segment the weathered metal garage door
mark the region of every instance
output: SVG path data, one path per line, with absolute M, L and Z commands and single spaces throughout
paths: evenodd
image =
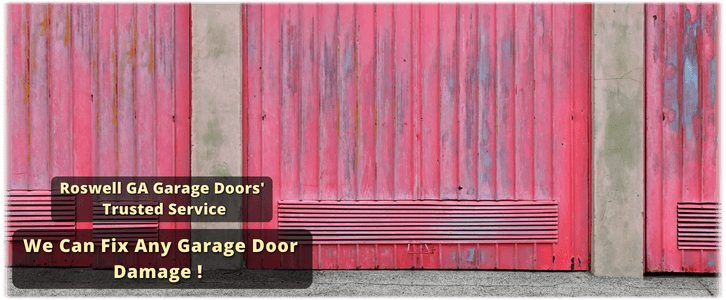
M 51 179 L 56 176 L 190 176 L 190 43 L 190 5 L 163 5 L 17 4 L 9 5 L 8 101 L 10 132 L 10 175 L 8 205 L 8 227 L 10 232 L 36 230 L 33 236 L 48 239 L 70 236 L 82 241 L 102 236 L 120 236 L 142 232 L 155 233 L 160 229 L 189 226 L 185 223 L 174 223 L 182 219 L 135 219 L 126 223 L 104 220 L 93 214 L 93 203 L 69 197 L 64 205 L 53 205 L 48 201 Z M 94 258 L 77 256 L 75 260 L 60 259 L 62 253 L 55 251 L 51 254 L 31 254 L 25 259 L 15 259 L 22 265 L 63 265 L 105 267 L 115 265 L 115 259 L 99 255 Z M 188 255 L 172 258 L 179 264 L 188 264 Z M 153 264 L 153 255 L 138 261 Z M 58 215 L 67 215 L 66 219 L 51 218 L 51 213 Z M 175 239 L 163 235 L 160 239 Z
M 272 177 L 275 214 L 271 223 L 251 223 L 247 228 L 306 228 L 312 231 L 315 242 L 313 267 L 323 269 L 471 268 L 585 270 L 589 268 L 589 189 L 590 5 L 411 5 L 407 4 L 387 5 L 255 5 L 243 5 L 243 145 L 244 174 Z M 247 262 L 253 268 L 259 260 Z M 250 214 L 261 213 L 248 208 Z
M 646 134 L 646 272 L 718 272 L 719 244 L 718 151 L 717 118 L 717 4 L 691 4 L 687 5 L 667 4 L 646 4 L 646 11 Z

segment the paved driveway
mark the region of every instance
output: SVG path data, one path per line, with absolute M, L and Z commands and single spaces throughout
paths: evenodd
M 719 277 L 711 275 L 702 276 L 688 275 L 665 275 L 647 276 L 642 279 L 599 277 L 592 276 L 589 272 L 557 272 L 442 270 L 438 271 L 408 270 L 387 271 L 383 270 L 348 270 L 340 271 L 327 270 L 314 272 L 314 282 L 308 289 L 294 290 L 20 290 L 8 284 L 6 293 L 10 296 L 62 296 L 71 297 L 94 296 L 225 296 L 287 297 L 298 296 L 329 296 L 342 297 L 357 296 L 452 297 L 492 296 L 509 297 L 547 296 L 554 297 L 591 296 L 717 296 L 719 292 Z

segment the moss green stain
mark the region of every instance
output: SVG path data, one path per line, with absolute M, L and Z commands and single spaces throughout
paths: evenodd
M 219 16 L 215 14 L 211 14 L 206 16 L 208 24 L 206 31 L 206 36 L 208 40 L 206 44 L 210 47 L 207 52 L 207 58 L 219 59 L 224 53 L 227 46 L 227 39 L 225 34 L 228 30 L 224 24 L 220 24 L 218 21 Z
M 212 118 L 211 120 L 207 121 L 207 129 L 204 134 L 202 138 L 203 141 L 206 146 L 212 148 L 218 148 L 224 143 L 224 139 L 221 133 L 221 128 L 219 122 L 216 118 Z
M 211 175 L 214 176 L 232 176 L 229 167 L 226 163 L 217 163 L 212 166 Z
M 205 149 L 204 154 L 204 158 L 210 166 L 210 175 L 215 176 L 232 176 L 229 166 L 224 162 L 217 162 L 213 163 L 213 161 L 218 161 L 219 149 L 221 149 L 225 141 L 218 119 L 212 117 L 207 123 L 206 129 L 202 137 L 202 141 Z M 215 115 L 214 111 L 211 115 Z
M 632 141 L 638 141 L 637 137 L 633 138 L 633 136 L 641 134 L 640 130 L 641 116 L 635 104 L 638 103 L 637 99 L 623 98 L 626 96 L 620 93 L 620 87 L 616 87 L 612 90 L 608 91 L 607 111 L 608 111 L 606 124 L 604 124 L 605 134 L 605 145 L 606 152 L 603 153 L 607 159 L 612 161 L 613 163 L 618 162 L 628 166 L 633 166 L 640 161 L 641 157 L 638 145 L 632 144 Z

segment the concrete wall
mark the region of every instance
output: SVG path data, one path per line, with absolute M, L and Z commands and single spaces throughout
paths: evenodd
M 192 5 L 192 131 L 191 176 L 241 176 L 242 165 L 241 154 L 241 89 L 240 40 L 241 8 L 239 4 L 228 4 L 224 5 Z M 209 269 L 235 269 L 245 265 L 242 260 L 231 262 L 197 254 L 192 256 L 193 264 L 202 264 Z M 206 223 L 196 222 L 192 217 L 192 229 L 238 229 L 241 237 L 241 223 Z M 227 197 L 213 197 L 215 202 L 208 205 L 225 204 L 228 214 L 241 212 L 241 201 Z M 220 241 L 227 240 L 234 241 L 235 236 L 230 236 L 228 240 L 220 236 L 214 239 Z M 202 236 L 195 238 L 192 231 L 193 239 L 202 240 Z M 225 232 L 234 235 L 233 231 Z
M 593 5 L 593 27 L 592 62 L 593 66 L 592 117 L 592 236 L 591 248 L 592 272 L 598 276 L 643 277 L 643 218 L 644 194 L 644 109 L 643 78 L 644 8 L 643 4 L 631 5 L 604 5 Z

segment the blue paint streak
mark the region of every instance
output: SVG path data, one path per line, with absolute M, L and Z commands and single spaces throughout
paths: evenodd
M 715 265 L 715 261 L 711 259 L 709 259 L 707 265 L 709 267 L 713 266 Z
M 700 17 L 697 21 L 691 24 L 687 24 L 685 32 L 692 32 L 692 36 L 687 36 L 682 45 L 683 49 L 684 64 L 683 73 L 683 90 L 684 124 L 686 136 L 686 141 L 694 140 L 694 130 L 692 122 L 693 118 L 698 112 L 698 67 L 695 43 L 696 43 L 696 30 L 700 25 Z M 686 15 L 684 20 L 691 20 L 690 11 L 686 10 Z
M 716 59 L 714 56 L 714 58 L 710 60 L 709 65 L 708 80 L 708 84 L 709 94 L 711 97 L 710 101 L 712 106 L 716 105 L 715 104 L 716 96 L 715 88 L 717 83 L 716 82 L 716 72 L 717 68 L 716 63 Z

